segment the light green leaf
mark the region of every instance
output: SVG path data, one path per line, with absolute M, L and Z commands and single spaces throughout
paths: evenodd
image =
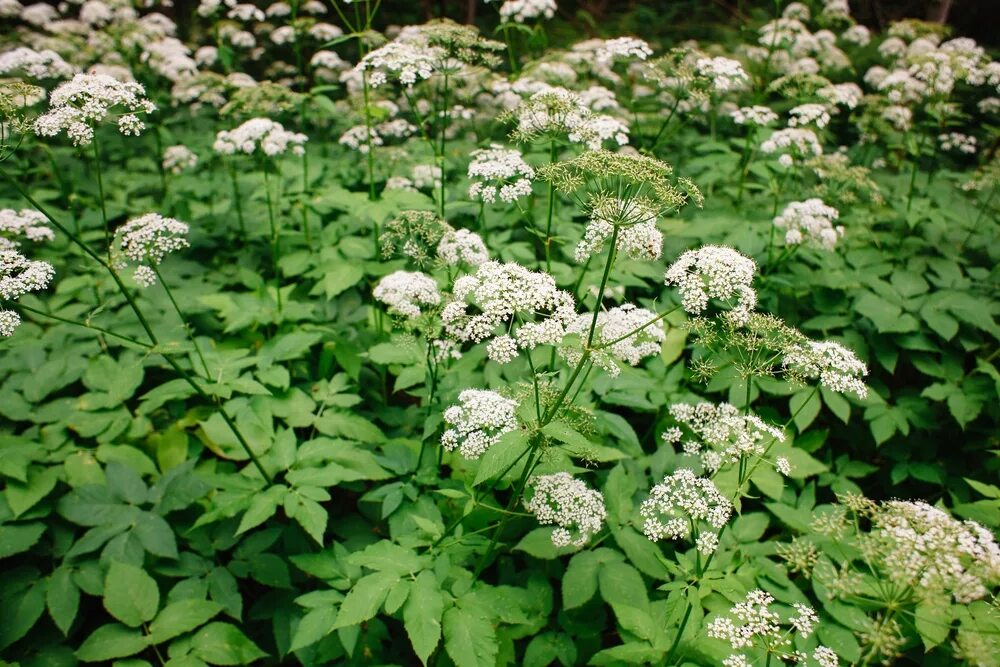
M 915 626 L 923 642 L 925 651 L 929 651 L 933 648 L 943 643 L 948 637 L 951 631 L 951 624 L 953 620 L 953 611 L 950 599 L 946 595 L 938 598 L 923 600 L 917 603 L 915 611 Z
M 0 525 L 0 559 L 26 551 L 36 544 L 46 529 L 45 524 L 40 522 Z
M 324 606 L 310 610 L 299 622 L 291 641 L 289 651 L 293 652 L 314 644 L 332 633 L 335 628 L 335 623 L 338 612 L 334 606 Z
M 19 517 L 49 494 L 54 489 L 62 471 L 57 467 L 40 468 L 33 466 L 28 471 L 28 478 L 26 484 L 12 479 L 7 479 L 5 493 L 9 507 L 15 518 Z
M 623 562 L 610 562 L 602 564 L 598 570 L 598 583 L 602 598 L 607 602 L 615 605 L 632 606 L 644 611 L 648 609 L 648 597 L 645 583 L 637 570 L 632 566 Z
M 240 630 L 231 624 L 219 622 L 214 622 L 204 627 L 195 634 L 191 643 L 193 654 L 208 663 L 215 665 L 247 665 L 268 655 L 263 651 Z
M 427 665 L 441 638 L 444 597 L 437 581 L 432 572 L 424 570 L 417 578 L 411 587 L 407 601 L 403 608 L 404 627 L 416 654 L 423 664 Z
M 101 662 L 133 655 L 145 649 L 149 644 L 148 638 L 142 635 L 139 630 L 126 627 L 117 623 L 111 623 L 98 628 L 87 638 L 76 652 L 76 657 L 83 662 Z
M 65 635 L 69 635 L 69 630 L 77 615 L 80 597 L 79 589 L 73 580 L 72 571 L 68 566 L 63 565 L 55 570 L 49 578 L 46 594 L 46 601 L 49 613 L 56 625 Z
M 131 565 L 113 560 L 109 567 L 105 582 L 103 603 L 108 612 L 114 617 L 126 625 L 136 627 L 153 619 L 159 606 L 160 597 L 158 587 L 154 579 L 143 570 Z
M 360 579 L 350 590 L 340 608 L 335 625 L 335 629 L 357 624 L 370 619 L 375 616 L 385 599 L 389 591 L 400 579 L 399 574 L 391 572 L 376 572 Z
M 497 443 L 490 447 L 481 458 L 473 485 L 478 485 L 486 481 L 496 478 L 509 468 L 511 474 L 517 470 L 517 464 L 524 463 L 527 458 L 528 441 L 527 434 L 519 429 L 504 434 Z
M 498 650 L 498 644 L 494 627 L 489 620 L 469 609 L 453 606 L 443 614 L 443 632 L 446 651 L 457 667 L 495 667 Z
M 222 610 L 222 606 L 212 601 L 192 599 L 186 599 L 169 604 L 159 613 L 150 625 L 149 632 L 152 643 L 158 644 L 195 629 L 210 620 Z

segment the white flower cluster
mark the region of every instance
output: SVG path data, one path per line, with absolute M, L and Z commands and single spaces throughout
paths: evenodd
M 633 304 L 625 304 L 598 314 L 593 344 L 596 348 L 605 344 L 609 347 L 592 350 L 591 358 L 594 363 L 614 377 L 621 373 L 617 361 L 637 366 L 643 358 L 659 354 L 665 335 L 662 320 L 647 324 L 656 318 L 656 314 Z M 583 313 L 567 326 L 566 334 L 579 334 L 585 344 L 593 321 L 593 314 Z M 577 364 L 582 357 L 582 351 L 576 347 L 560 349 L 560 354 L 571 364 Z
M 739 61 L 723 57 L 702 57 L 695 61 L 694 67 L 697 74 L 710 82 L 713 89 L 716 93 L 724 93 L 730 91 L 743 90 L 749 83 L 749 77 Z
M 580 96 L 561 87 L 550 87 L 539 91 L 513 109 L 512 113 L 517 125 L 515 135 L 529 141 L 539 137 L 564 136 L 571 142 L 585 145 L 592 150 L 599 150 L 605 141 L 613 140 L 619 145 L 627 145 L 629 128 L 619 120 L 607 115 L 593 113 Z
M 825 105 L 814 103 L 809 103 L 796 106 L 789 111 L 790 116 L 789 123 L 789 127 L 798 127 L 813 124 L 818 128 L 822 129 L 828 125 L 831 119 L 830 113 Z
M 943 151 L 955 151 L 966 154 L 973 155 L 977 152 L 977 141 L 975 136 L 968 135 L 956 132 L 952 132 L 944 134 L 939 134 L 938 140 Z
M 639 200 L 633 199 L 605 198 L 591 208 L 591 216 L 582 238 L 574 252 L 574 257 L 577 262 L 582 262 L 592 255 L 602 251 L 605 241 L 611 237 L 616 226 L 618 229 L 616 251 L 636 259 L 657 260 L 662 253 L 663 237 L 656 225 L 657 219 L 656 212 Z
M 441 237 L 436 250 L 438 256 L 446 265 L 453 266 L 464 263 L 470 266 L 478 266 L 489 261 L 489 253 L 481 237 L 477 234 L 466 229 L 455 229 L 447 232 Z
M 6 240 L 11 242 L 11 247 L 17 246 L 10 237 L 23 237 L 33 242 L 38 242 L 46 240 L 50 241 L 54 240 L 54 234 L 48 226 L 47 218 L 40 212 L 30 209 L 23 209 L 19 211 L 12 209 L 1 209 L 0 214 L 0 248 L 4 249 L 2 242 Z
M 370 85 L 376 88 L 384 84 L 391 78 L 410 88 L 420 80 L 429 79 L 445 56 L 445 49 L 412 41 L 393 41 L 367 54 L 357 66 L 360 70 L 370 72 L 368 79 Z
M 487 350 L 489 358 L 500 363 L 507 363 L 515 357 L 518 349 L 533 349 L 540 345 L 558 345 L 564 337 L 566 326 L 575 319 L 575 307 L 572 295 L 557 288 L 554 277 L 541 272 L 533 272 L 515 263 L 503 263 L 489 261 L 480 265 L 475 275 L 459 277 L 454 283 L 453 298 L 442 310 L 442 320 L 447 334 L 456 340 L 480 342 L 488 338 L 493 338 Z M 494 337 L 494 331 L 503 324 L 509 324 L 505 329 L 510 333 Z M 479 313 L 469 314 L 469 305 L 475 306 Z
M 872 530 L 862 541 L 861 548 L 868 557 L 873 559 L 885 577 L 901 586 L 950 594 L 958 604 L 967 604 L 985 597 L 1000 581 L 1000 548 L 991 532 L 975 521 L 957 521 L 946 512 L 921 501 L 897 501 L 882 502 L 872 517 Z
M 534 169 L 525 162 L 520 151 L 505 148 L 498 144 L 492 144 L 490 148 L 476 150 L 471 153 L 472 160 L 468 168 L 468 178 L 473 179 L 481 179 L 471 183 L 469 190 L 469 198 L 495 204 L 498 198 L 505 203 L 511 203 L 523 197 L 530 196 L 532 192 L 532 180 L 535 176 Z
M 744 601 L 736 603 L 729 612 L 735 619 L 728 616 L 717 617 L 707 626 L 707 636 L 728 642 L 733 650 L 747 649 L 756 645 L 778 656 L 780 662 L 791 661 L 801 665 L 806 665 L 807 655 L 791 649 L 791 634 L 796 633 L 803 638 L 810 636 L 818 624 L 818 617 L 815 611 L 807 605 L 798 602 L 793 605 L 794 613 L 784 624 L 778 613 L 769 608 L 776 601 L 771 595 L 758 588 L 749 592 Z M 822 667 L 836 667 L 839 663 L 835 651 L 820 645 L 813 651 L 812 658 Z M 750 663 L 745 655 L 741 653 L 732 655 L 722 662 L 727 667 L 749 667 Z
M 707 522 L 717 533 L 728 522 L 733 510 L 732 504 L 718 489 L 710 479 L 697 477 L 691 470 L 682 468 L 677 470 L 652 488 L 649 496 L 640 506 L 639 515 L 644 520 L 643 532 L 650 541 L 687 539 L 692 533 L 692 526 L 697 527 L 697 522 Z M 701 546 L 707 549 L 712 543 L 703 541 Z
M 50 95 L 50 109 L 35 120 L 34 129 L 39 136 L 56 136 L 64 130 L 76 146 L 89 145 L 93 140 L 95 124 L 105 119 L 114 108 L 121 107 L 126 111 L 118 116 L 118 130 L 125 135 L 137 135 L 146 127 L 136 114 L 153 112 L 156 106 L 144 97 L 145 91 L 143 86 L 134 82 L 124 82 L 102 74 L 76 74 L 72 79 L 59 85 Z
M 823 155 L 823 149 L 816 135 L 812 130 L 799 128 L 787 128 L 776 131 L 766 140 L 761 145 L 761 151 L 766 154 L 780 154 L 779 163 L 783 166 L 789 167 L 794 163 L 796 158 L 800 159 Z
M 778 120 L 778 116 L 770 107 L 759 105 L 742 107 L 730 112 L 730 115 L 736 124 L 741 125 L 766 126 Z
M 773 223 L 778 229 L 785 230 L 785 242 L 789 245 L 796 245 L 807 242 L 813 246 L 832 251 L 838 240 L 845 234 L 843 225 L 834 226 L 834 222 L 840 215 L 837 209 L 827 205 L 818 197 L 799 202 L 792 202 L 785 207 L 780 215 L 774 218 Z
M 862 379 L 868 372 L 865 364 L 857 358 L 854 352 L 836 342 L 828 341 L 808 341 L 795 346 L 785 353 L 782 363 L 785 374 L 799 381 L 809 378 L 819 378 L 820 384 L 828 389 L 842 393 L 849 391 L 854 392 L 858 397 L 864 399 L 869 391 Z
M 816 94 L 830 104 L 835 105 L 841 105 L 851 109 L 856 108 L 863 98 L 863 92 L 857 84 L 853 83 L 843 83 L 839 84 L 833 84 L 820 88 Z
M 757 295 L 751 286 L 757 266 L 753 260 L 728 247 L 718 246 L 705 246 L 699 249 L 687 251 L 666 270 L 665 284 L 677 286 L 680 293 L 684 310 L 690 314 L 699 315 L 707 309 L 710 298 L 725 301 L 735 299 L 735 304 L 724 316 L 736 324 L 746 323 L 756 305 Z
M 686 454 L 700 457 L 706 470 L 713 473 L 726 464 L 737 464 L 741 459 L 764 455 L 768 445 L 775 441 L 783 442 L 785 438 L 782 432 L 753 414 L 745 414 L 729 403 L 714 404 L 704 402 L 696 404 L 680 403 L 671 405 L 669 412 L 674 419 L 692 431 L 695 437 L 682 443 L 682 449 Z M 672 429 L 664 433 L 664 439 L 672 444 L 678 443 L 683 436 L 680 429 Z
M 120 237 L 119 248 L 127 259 L 139 264 L 134 273 L 134 280 L 143 287 L 148 287 L 156 283 L 156 274 L 149 265 L 160 264 L 168 254 L 190 246 L 187 236 L 190 228 L 187 224 L 172 218 L 165 217 L 157 213 L 149 213 L 130 220 L 116 230 L 116 236 Z M 125 262 L 116 262 L 116 268 L 122 269 L 126 266 Z
M 622 37 L 605 40 L 596 52 L 597 63 L 610 64 L 617 60 L 627 60 L 631 59 L 646 60 L 653 52 L 648 43 L 643 40 L 633 37 Z
M 280 123 L 262 117 L 248 120 L 233 130 L 224 130 L 217 133 L 213 148 L 217 152 L 224 155 L 233 155 L 237 153 L 252 154 L 258 150 L 271 157 L 283 154 L 290 148 L 295 155 L 305 154 L 303 145 L 308 139 L 306 135 L 285 130 Z
M 162 165 L 164 169 L 176 175 L 181 173 L 186 170 L 194 168 L 198 163 L 198 156 L 192 151 L 184 145 L 173 145 L 164 149 L 163 156 Z
M 459 404 L 451 406 L 445 410 L 443 417 L 448 427 L 442 435 L 442 445 L 448 452 L 457 449 L 467 459 L 477 459 L 500 440 L 502 435 L 517 428 L 517 422 L 515 413 L 518 403 L 494 391 L 467 389 L 459 393 Z
M 912 124 L 913 113 L 908 107 L 897 105 L 891 105 L 884 108 L 881 114 L 881 118 L 888 122 L 899 132 L 907 132 L 910 128 Z
M 19 47 L 0 54 L 0 75 L 5 75 L 17 72 L 21 72 L 30 77 L 38 79 L 59 78 L 66 78 L 72 76 L 78 71 L 76 67 L 67 63 L 57 52 L 47 49 L 39 51 L 26 47 Z
M 533 490 L 531 498 L 524 502 L 525 508 L 536 516 L 539 523 L 543 525 L 556 525 L 551 538 L 554 545 L 560 548 L 571 545 L 582 547 L 592 536 L 600 531 L 607 516 L 602 494 L 590 488 L 583 482 L 574 478 L 565 471 L 553 474 L 537 476 L 529 480 L 528 484 Z
M 405 120 L 396 118 L 373 125 L 369 128 L 362 124 L 354 126 L 345 131 L 339 139 L 339 143 L 364 154 L 368 154 L 370 147 L 384 146 L 386 138 L 403 139 L 410 136 L 417 131 L 417 127 Z M 370 146 L 367 138 L 370 137 Z
M 865 26 L 860 24 L 856 24 L 851 26 L 841 33 L 840 38 L 844 41 L 861 47 L 866 46 L 871 42 L 871 31 Z
M 542 17 L 549 19 L 554 17 L 557 6 L 555 0 L 505 0 L 499 11 L 502 21 L 506 22 L 512 20 L 519 23 L 523 23 L 530 19 L 535 19 Z
M 29 260 L 14 249 L 1 249 L 0 254 L 0 300 L 13 301 L 27 293 L 46 289 L 54 276 L 54 268 L 46 262 Z M 20 322 L 20 317 L 16 312 L 0 309 L 0 336 L 10 337 Z
M 372 294 L 375 299 L 387 305 L 390 313 L 394 313 L 411 318 L 419 317 L 422 313 L 421 306 L 435 306 L 441 302 L 441 295 L 436 282 L 432 277 L 420 272 L 397 271 L 383 277 L 375 287 Z
M 198 72 L 197 62 L 191 57 L 190 49 L 181 41 L 172 37 L 168 37 L 143 44 L 141 60 L 146 63 L 156 72 L 170 81 L 175 83 L 184 78 L 195 76 Z

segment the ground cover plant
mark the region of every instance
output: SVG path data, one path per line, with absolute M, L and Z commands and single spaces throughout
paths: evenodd
M 251 4 L 206 0 L 188 11 L 154 2 L 88 0 L 57 5 L 0 0 L 0 663 L 14 665 L 563 665 L 994 664 L 1000 645 L 1000 489 L 998 473 L 998 126 L 1000 66 L 983 47 L 940 24 L 902 19 L 879 33 L 855 22 L 843 0 L 744 7 L 743 25 L 713 40 L 649 40 L 618 34 L 568 39 L 554 0 L 481 3 L 475 25 L 442 20 L 393 26 L 397 9 L 377 0 Z

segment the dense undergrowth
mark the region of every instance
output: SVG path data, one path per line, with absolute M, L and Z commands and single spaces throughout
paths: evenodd
M 0 461 L 0 657 L 14 665 L 455 664 L 727 664 L 993 664 L 1000 645 L 998 433 L 997 156 L 1000 67 L 982 48 L 936 24 L 902 20 L 878 35 L 853 22 L 844 2 L 792 4 L 758 14 L 742 41 L 648 43 L 626 36 L 548 46 L 549 0 L 485 4 L 482 30 L 445 21 L 394 28 L 379 1 L 240 5 L 202 0 L 184 43 L 158 8 L 96 0 L 56 7 L 0 0 Z

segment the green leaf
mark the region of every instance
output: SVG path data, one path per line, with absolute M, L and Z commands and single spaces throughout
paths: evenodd
M 134 533 L 145 550 L 153 555 L 165 558 L 176 559 L 178 554 L 175 536 L 169 524 L 161 517 L 151 512 L 143 512 L 139 517 L 133 529 Z
M 524 431 L 518 429 L 504 434 L 497 443 L 490 447 L 480 459 L 479 466 L 473 484 L 478 485 L 484 482 L 495 478 L 509 468 L 511 473 L 515 472 L 516 468 L 515 462 L 522 463 L 527 459 L 526 452 L 528 448 L 528 437 Z
M 193 654 L 208 663 L 216 665 L 247 665 L 268 655 L 263 651 L 240 630 L 231 624 L 220 622 L 214 622 L 200 629 L 193 637 L 191 643 Z
M 929 651 L 933 648 L 943 643 L 948 637 L 951 631 L 951 624 L 953 620 L 953 612 L 950 600 L 946 595 L 934 598 L 922 600 L 917 603 L 915 611 L 915 626 L 923 642 L 925 651 Z
M 442 619 L 444 604 L 444 597 L 436 578 L 432 572 L 426 570 L 420 573 L 410 589 L 408 598 L 403 608 L 403 619 L 405 629 L 415 652 L 422 664 L 427 665 L 430 657 L 440 642 L 442 631 Z
M 378 443 L 385 440 L 385 436 L 377 426 L 367 419 L 358 415 L 328 411 L 315 421 L 315 429 L 325 435 L 336 436 L 367 443 Z
M 23 483 L 12 479 L 7 480 L 5 493 L 7 501 L 14 518 L 19 517 L 49 494 L 54 489 L 62 471 L 57 467 L 40 468 L 33 465 L 28 471 L 27 483 Z
M 444 612 L 442 625 L 446 651 L 457 667 L 495 667 L 499 647 L 494 627 L 489 620 L 469 609 L 454 606 Z
M 160 596 L 156 582 L 143 569 L 113 560 L 109 567 L 105 581 L 103 605 L 111 615 L 126 625 L 136 627 L 153 619 L 159 606 Z
M 311 645 L 319 641 L 334 632 L 336 619 L 338 612 L 334 606 L 324 606 L 310 610 L 299 622 L 291 641 L 289 651 L 294 652 Z
M 210 620 L 222 610 L 222 606 L 212 601 L 192 599 L 186 599 L 169 604 L 159 613 L 150 625 L 149 630 L 150 639 L 152 643 L 159 644 L 195 629 Z
M 815 419 L 819 413 L 821 405 L 819 393 L 812 389 L 806 389 L 793 394 L 789 401 L 789 409 L 791 414 L 795 415 L 794 421 L 797 428 L 800 432 L 804 431 Z
M 324 269 L 322 277 L 311 291 L 310 295 L 323 293 L 328 300 L 348 289 L 363 279 L 364 273 L 360 265 L 352 262 L 343 261 L 332 264 L 327 264 Z
M 79 589 L 73 580 L 72 571 L 68 566 L 64 565 L 55 570 L 49 578 L 46 594 L 46 602 L 50 615 L 57 626 L 64 635 L 68 635 L 71 626 L 77 615 L 80 597 Z
M 394 364 L 411 365 L 419 364 L 423 361 L 423 357 L 420 351 L 415 344 L 401 344 L 393 342 L 387 342 L 374 345 L 368 351 L 368 356 L 374 363 L 382 365 Z
M 360 579 L 350 590 L 341 606 L 335 625 L 335 629 L 357 624 L 370 619 L 375 616 L 385 599 L 389 591 L 400 579 L 399 574 L 391 572 L 376 572 Z
M 352 553 L 347 560 L 350 565 L 366 567 L 373 570 L 392 573 L 400 576 L 413 574 L 430 565 L 430 557 L 419 555 L 412 549 L 400 546 L 388 540 L 380 540 L 360 551 Z
M 291 492 L 285 499 L 285 509 L 288 516 L 292 518 L 322 547 L 324 541 L 324 534 L 326 529 L 328 517 L 327 513 L 318 502 Z
M 145 649 L 149 644 L 148 638 L 142 635 L 139 630 L 126 627 L 117 623 L 111 623 L 98 628 L 87 638 L 76 652 L 76 657 L 83 662 L 99 662 L 131 656 Z
M 38 522 L 33 523 L 0 525 L 0 559 L 26 551 L 36 544 L 44 533 L 46 528 L 45 524 Z
M 623 562 L 609 562 L 601 565 L 598 571 L 598 583 L 602 598 L 607 602 L 611 604 L 635 607 L 645 611 L 648 607 L 648 597 L 645 583 L 637 570 L 632 566 Z
M 578 549 L 571 545 L 563 547 L 556 547 L 552 541 L 553 527 L 539 527 L 530 531 L 514 546 L 514 550 L 524 551 L 534 557 L 545 560 L 552 560 L 568 553 L 572 553 Z
M 598 585 L 597 574 L 601 561 L 600 557 L 596 552 L 585 551 L 575 555 L 570 561 L 563 576 L 562 587 L 563 606 L 567 609 L 577 608 L 589 601 L 597 591 Z
M 283 485 L 270 486 L 266 491 L 254 495 L 247 510 L 243 516 L 235 534 L 239 535 L 261 524 L 276 513 L 278 505 L 283 501 L 289 489 Z

